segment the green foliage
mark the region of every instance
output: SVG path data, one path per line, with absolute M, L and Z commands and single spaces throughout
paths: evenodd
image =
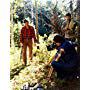
M 21 66 L 22 62 L 22 59 L 20 62 L 20 53 L 21 49 L 15 48 L 11 48 L 10 51 L 10 60 L 11 58 L 10 63 L 10 67 L 11 81 L 10 80 L 11 84 L 11 88 L 14 88 L 18 90 L 20 90 L 20 88 L 25 82 L 36 83 L 39 79 L 43 78 L 43 83 L 44 87 L 47 85 L 44 83 L 48 82 L 44 79 L 45 76 L 46 78 L 45 72 L 49 72 L 44 69 L 46 64 L 49 60 L 50 57 L 54 54 L 55 54 L 55 51 L 47 51 L 46 45 L 49 44 L 50 40 L 51 41 L 50 37 L 46 42 L 42 39 L 45 37 L 39 36 L 40 40 L 40 44 L 39 45 L 38 43 L 36 47 L 35 45 L 33 49 L 33 54 L 36 54 L 36 56 L 34 56 L 32 62 L 31 61 L 29 65 L 28 63 L 28 66 L 24 68 Z M 39 49 L 37 49 L 37 47 L 38 46 L 39 46 Z M 29 62 L 28 58 L 27 61 Z M 13 84 L 16 83 L 15 85 Z M 10 89 L 12 90 L 14 89 Z M 28 52 L 27 53 L 28 55 Z
M 20 33 L 18 31 L 20 30 L 17 28 L 14 33 L 14 42 L 16 47 L 19 47 L 20 43 Z
M 26 67 L 24 69 L 22 66 L 22 60 L 20 60 L 20 58 L 21 48 L 13 47 L 13 45 L 10 49 L 10 71 L 11 77 L 10 84 L 11 90 L 20 90 L 20 88 L 23 84 L 27 82 L 32 83 L 36 83 L 39 79 L 43 78 L 42 82 L 42 84 L 46 90 L 48 85 L 54 85 L 50 83 L 47 85 L 47 83 L 48 83 L 46 79 L 44 79 L 48 73 L 48 71 L 49 70 L 45 69 L 45 65 L 48 61 L 55 53 L 57 51 L 47 51 L 46 45 L 50 44 L 52 41 L 54 35 L 49 35 L 50 33 L 55 32 L 60 33 L 61 27 L 63 20 L 62 18 L 66 12 L 70 10 L 74 12 L 76 15 L 79 11 L 79 4 L 80 6 L 79 0 L 78 0 L 77 4 L 78 8 L 77 10 L 77 6 L 74 10 L 72 6 L 68 7 L 67 4 L 62 7 L 65 9 L 61 9 L 58 4 L 59 2 L 59 0 L 57 4 L 53 4 L 53 3 L 48 1 L 46 5 L 39 4 L 38 9 L 39 33 L 43 33 L 43 35 L 49 33 L 48 35 L 50 36 L 48 38 L 45 42 L 43 37 L 39 35 L 40 41 L 39 39 L 40 43 L 41 44 L 37 44 L 37 46 L 34 46 L 33 51 L 33 55 L 36 55 L 33 58 L 33 59 L 30 64 L 29 64 L 29 60 L 27 59 L 29 65 Z M 12 2 L 10 2 L 10 14 L 11 20 L 10 29 L 11 27 L 10 34 L 10 41 L 12 41 L 14 42 L 14 46 L 19 46 L 20 29 L 22 28 L 22 20 L 25 18 L 29 18 L 32 22 L 33 20 L 34 25 L 36 25 L 36 10 L 34 2 L 33 5 L 33 18 L 32 20 L 31 3 L 30 5 L 31 0 L 23 1 L 25 0 L 15 0 Z M 51 30 L 53 30 L 49 32 L 47 29 Z M 38 45 L 39 47 L 39 49 L 37 49 L 37 47 Z M 65 0 L 63 2 L 64 4 Z M 39 31 L 41 30 L 42 32 Z M 69 8 L 71 7 L 71 9 Z M 30 2 L 27 2 L 28 1 Z M 80 24 L 80 21 L 79 22 Z
M 77 3 L 76 1 L 74 2 L 71 0 L 69 3 L 69 0 L 66 4 L 66 0 L 62 0 L 62 2 L 63 6 L 61 8 L 59 5 L 61 1 L 55 2 L 57 3 L 52 3 L 52 1 L 48 1 L 46 2 L 46 6 L 41 4 L 41 3 L 42 2 L 38 3 L 38 29 L 39 34 L 43 36 L 45 34 L 49 35 L 51 32 L 52 34 L 52 32 L 61 34 L 61 28 L 63 21 L 62 17 L 63 17 L 65 13 L 70 12 L 72 12 L 72 15 L 75 19 L 77 14 L 78 16 L 80 9 L 80 2 L 81 1 L 77 0 Z M 18 31 L 22 28 L 17 28 L 19 27 L 18 22 L 22 23 L 23 19 L 25 18 L 29 18 L 30 20 L 31 21 L 32 21 L 35 26 L 36 24 L 36 12 L 35 1 L 29 0 L 24 1 L 24 0 L 15 0 L 9 4 L 11 5 L 10 8 L 11 13 L 10 11 L 11 23 L 11 37 L 10 35 L 11 42 L 12 44 L 12 38 L 13 40 L 13 41 L 15 45 L 15 46 L 19 46 L 19 33 Z M 15 30 L 14 27 L 15 27 L 14 24 L 16 24 L 18 25 Z M 76 2 L 76 7 L 74 7 L 75 5 L 74 6 L 72 5 Z M 32 15 L 33 12 L 33 17 Z
M 75 90 L 79 90 L 79 81 L 77 80 L 72 81 L 68 81 L 57 79 L 56 79 L 55 75 L 55 71 L 52 76 L 53 79 L 49 82 L 48 82 L 46 78 L 48 74 L 49 70 L 50 69 L 46 69 L 45 66 L 48 61 L 49 61 L 50 57 L 52 57 L 55 53 L 57 51 L 47 51 L 46 46 L 46 45 L 51 43 L 52 39 L 53 35 L 54 36 L 53 34 L 49 36 L 48 40 L 44 41 L 43 40 L 44 37 L 39 36 L 40 40 L 40 44 L 38 44 L 36 45 L 40 47 L 39 48 L 38 50 L 36 46 L 34 46 L 33 51 L 34 55 L 36 52 L 36 56 L 34 56 L 32 61 L 25 67 L 24 67 L 21 65 L 22 61 L 20 61 L 19 57 L 20 53 L 20 49 L 15 48 L 11 48 L 10 51 L 11 60 L 10 61 L 10 79 L 11 77 L 10 84 L 10 90 L 20 90 L 20 88 L 24 85 L 26 84 L 24 83 L 30 83 L 32 85 L 36 83 L 41 80 L 41 83 L 44 89 L 45 90 L 56 90 L 54 89 L 59 90 L 61 88 L 63 90 L 65 89 L 66 90 L 68 89 L 73 90 L 74 87 Z M 28 58 L 27 60 L 29 61 Z M 44 36 L 46 36 L 45 34 Z M 63 86 L 64 84 L 64 88 Z

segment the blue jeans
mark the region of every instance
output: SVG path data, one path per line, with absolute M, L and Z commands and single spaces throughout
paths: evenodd
M 75 66 L 73 64 L 69 65 L 71 64 L 67 64 L 63 62 L 52 61 L 52 63 L 51 64 L 54 69 L 57 73 L 58 77 L 65 78 L 63 77 L 68 77 L 71 73 L 72 75 L 72 73 L 74 70 Z

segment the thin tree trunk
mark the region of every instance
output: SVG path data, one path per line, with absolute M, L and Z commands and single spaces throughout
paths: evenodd
M 35 0 L 36 12 L 36 35 L 38 42 L 39 42 L 38 29 L 38 8 L 37 1 Z

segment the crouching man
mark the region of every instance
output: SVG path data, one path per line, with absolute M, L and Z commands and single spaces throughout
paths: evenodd
M 78 62 L 79 62 L 78 56 L 75 49 L 73 45 L 66 40 L 61 36 L 60 35 L 56 35 L 53 40 L 53 43 L 57 45 L 56 46 L 57 52 L 52 59 L 53 60 L 48 63 L 51 64 L 52 67 L 49 71 L 48 77 L 49 79 L 52 73 L 53 69 L 57 72 L 57 77 L 60 77 L 62 79 L 66 78 L 71 75 L 74 73 L 72 72 L 76 72 L 75 71 L 78 66 Z

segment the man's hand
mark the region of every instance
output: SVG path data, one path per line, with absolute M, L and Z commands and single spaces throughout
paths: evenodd
M 35 41 L 34 39 L 34 43 L 38 43 L 40 42 L 36 39 Z
M 24 44 L 20 43 L 20 46 L 23 47 L 23 45 Z
M 51 66 L 47 64 L 45 66 L 46 69 L 49 69 Z

